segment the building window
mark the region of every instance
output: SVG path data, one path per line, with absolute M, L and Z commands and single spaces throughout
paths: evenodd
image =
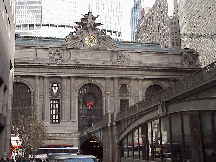
M 120 111 L 122 111 L 127 108 L 128 108 L 129 104 L 129 100 L 127 99 L 120 99 Z
M 145 98 L 146 98 L 152 95 L 157 92 L 158 92 L 163 89 L 161 86 L 154 84 L 156 85 L 152 85 L 147 88 L 145 94 Z
M 60 99 L 51 99 L 50 102 L 50 122 L 53 123 L 60 123 Z

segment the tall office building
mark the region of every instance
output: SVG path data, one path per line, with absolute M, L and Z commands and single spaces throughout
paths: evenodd
M 204 66 L 209 64 L 214 61 L 215 61 L 216 53 L 216 39 L 215 41 L 216 35 L 215 37 L 216 31 L 215 33 L 216 25 L 216 5 L 215 1 L 209 0 L 195 0 L 197 1 L 191 0 L 178 0 L 179 23 L 180 28 L 181 40 L 182 48 L 190 48 L 195 50 L 199 53 L 200 57 L 199 57 L 201 65 Z
M 120 0 L 116 1 L 112 0 L 93 0 L 85 1 L 87 0 L 82 1 L 72 0 L 52 0 L 52 4 L 49 0 L 17 0 L 16 5 L 16 33 L 22 36 L 31 36 L 52 37 L 63 38 L 71 32 L 75 32 L 74 25 L 75 27 L 75 22 L 79 21 L 80 16 L 84 13 L 86 13 L 90 10 L 94 15 L 99 15 L 97 21 L 104 25 L 100 28 L 105 30 L 112 38 L 116 38 L 121 39 L 121 30 L 122 13 L 121 9 Z
M 156 0 L 154 5 L 153 6 L 149 11 L 147 14 L 143 14 L 141 19 L 136 27 L 135 33 L 135 41 L 160 43 L 162 47 L 176 48 L 180 48 L 180 40 L 179 25 L 178 20 L 177 1 L 175 0 Z
M 14 70 L 13 72 L 14 61 L 15 45 L 14 30 L 15 26 L 14 21 L 14 1 L 12 0 L 4 0 L 0 2 L 0 55 L 0 160 L 3 156 L 5 157 L 9 157 L 10 155 L 10 147 L 11 143 L 10 139 L 11 119 L 12 99 L 13 89 L 13 78 Z
M 78 8 L 75 7 L 78 6 L 78 2 L 74 0 L 61 1 L 57 0 L 52 0 L 51 4 L 49 0 L 17 0 L 16 3 L 16 34 L 18 34 L 22 36 L 33 36 L 50 37 L 54 37 L 63 38 L 70 33 L 74 31 L 73 26 L 74 22 L 79 20 L 78 17 L 77 12 Z
M 130 21 L 131 29 L 131 41 L 135 41 L 135 31 L 136 27 L 140 20 L 142 16 L 144 10 L 143 6 L 144 0 L 134 0 L 134 4 L 132 8 L 131 9 L 131 17 Z

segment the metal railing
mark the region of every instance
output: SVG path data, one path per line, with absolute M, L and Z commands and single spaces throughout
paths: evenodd
M 116 121 L 123 120 L 121 119 L 127 118 L 142 111 L 157 105 L 162 102 L 164 102 L 180 95 L 186 93 L 186 92 L 195 88 L 201 85 L 210 81 L 211 80 L 216 78 L 216 62 L 213 62 L 205 67 L 180 80 L 165 89 L 162 90 L 137 103 L 122 111 L 117 114 Z
M 86 135 L 88 133 L 96 132 L 102 129 L 103 122 L 102 121 L 98 123 L 97 123 L 91 127 L 87 128 L 87 129 L 80 133 L 80 137 L 82 137 Z

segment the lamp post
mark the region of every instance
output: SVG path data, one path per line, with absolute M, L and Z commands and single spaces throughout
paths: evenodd
M 108 99 L 108 104 L 107 113 L 109 114 L 111 112 L 110 109 L 110 93 L 111 92 L 107 91 Z

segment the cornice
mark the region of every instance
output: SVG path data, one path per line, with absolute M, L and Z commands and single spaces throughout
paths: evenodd
M 169 67 L 162 67 L 144 66 L 127 66 L 109 65 L 92 65 L 88 64 L 70 65 L 64 64 L 60 65 L 60 64 L 55 65 L 45 64 L 29 64 L 15 63 L 14 66 L 16 68 L 33 68 L 56 69 L 74 69 L 93 70 L 108 70 L 127 71 L 151 71 L 158 72 L 156 71 L 163 72 L 173 72 L 178 71 L 176 72 L 182 71 L 187 72 L 191 72 L 199 70 L 201 68 L 187 68 Z

